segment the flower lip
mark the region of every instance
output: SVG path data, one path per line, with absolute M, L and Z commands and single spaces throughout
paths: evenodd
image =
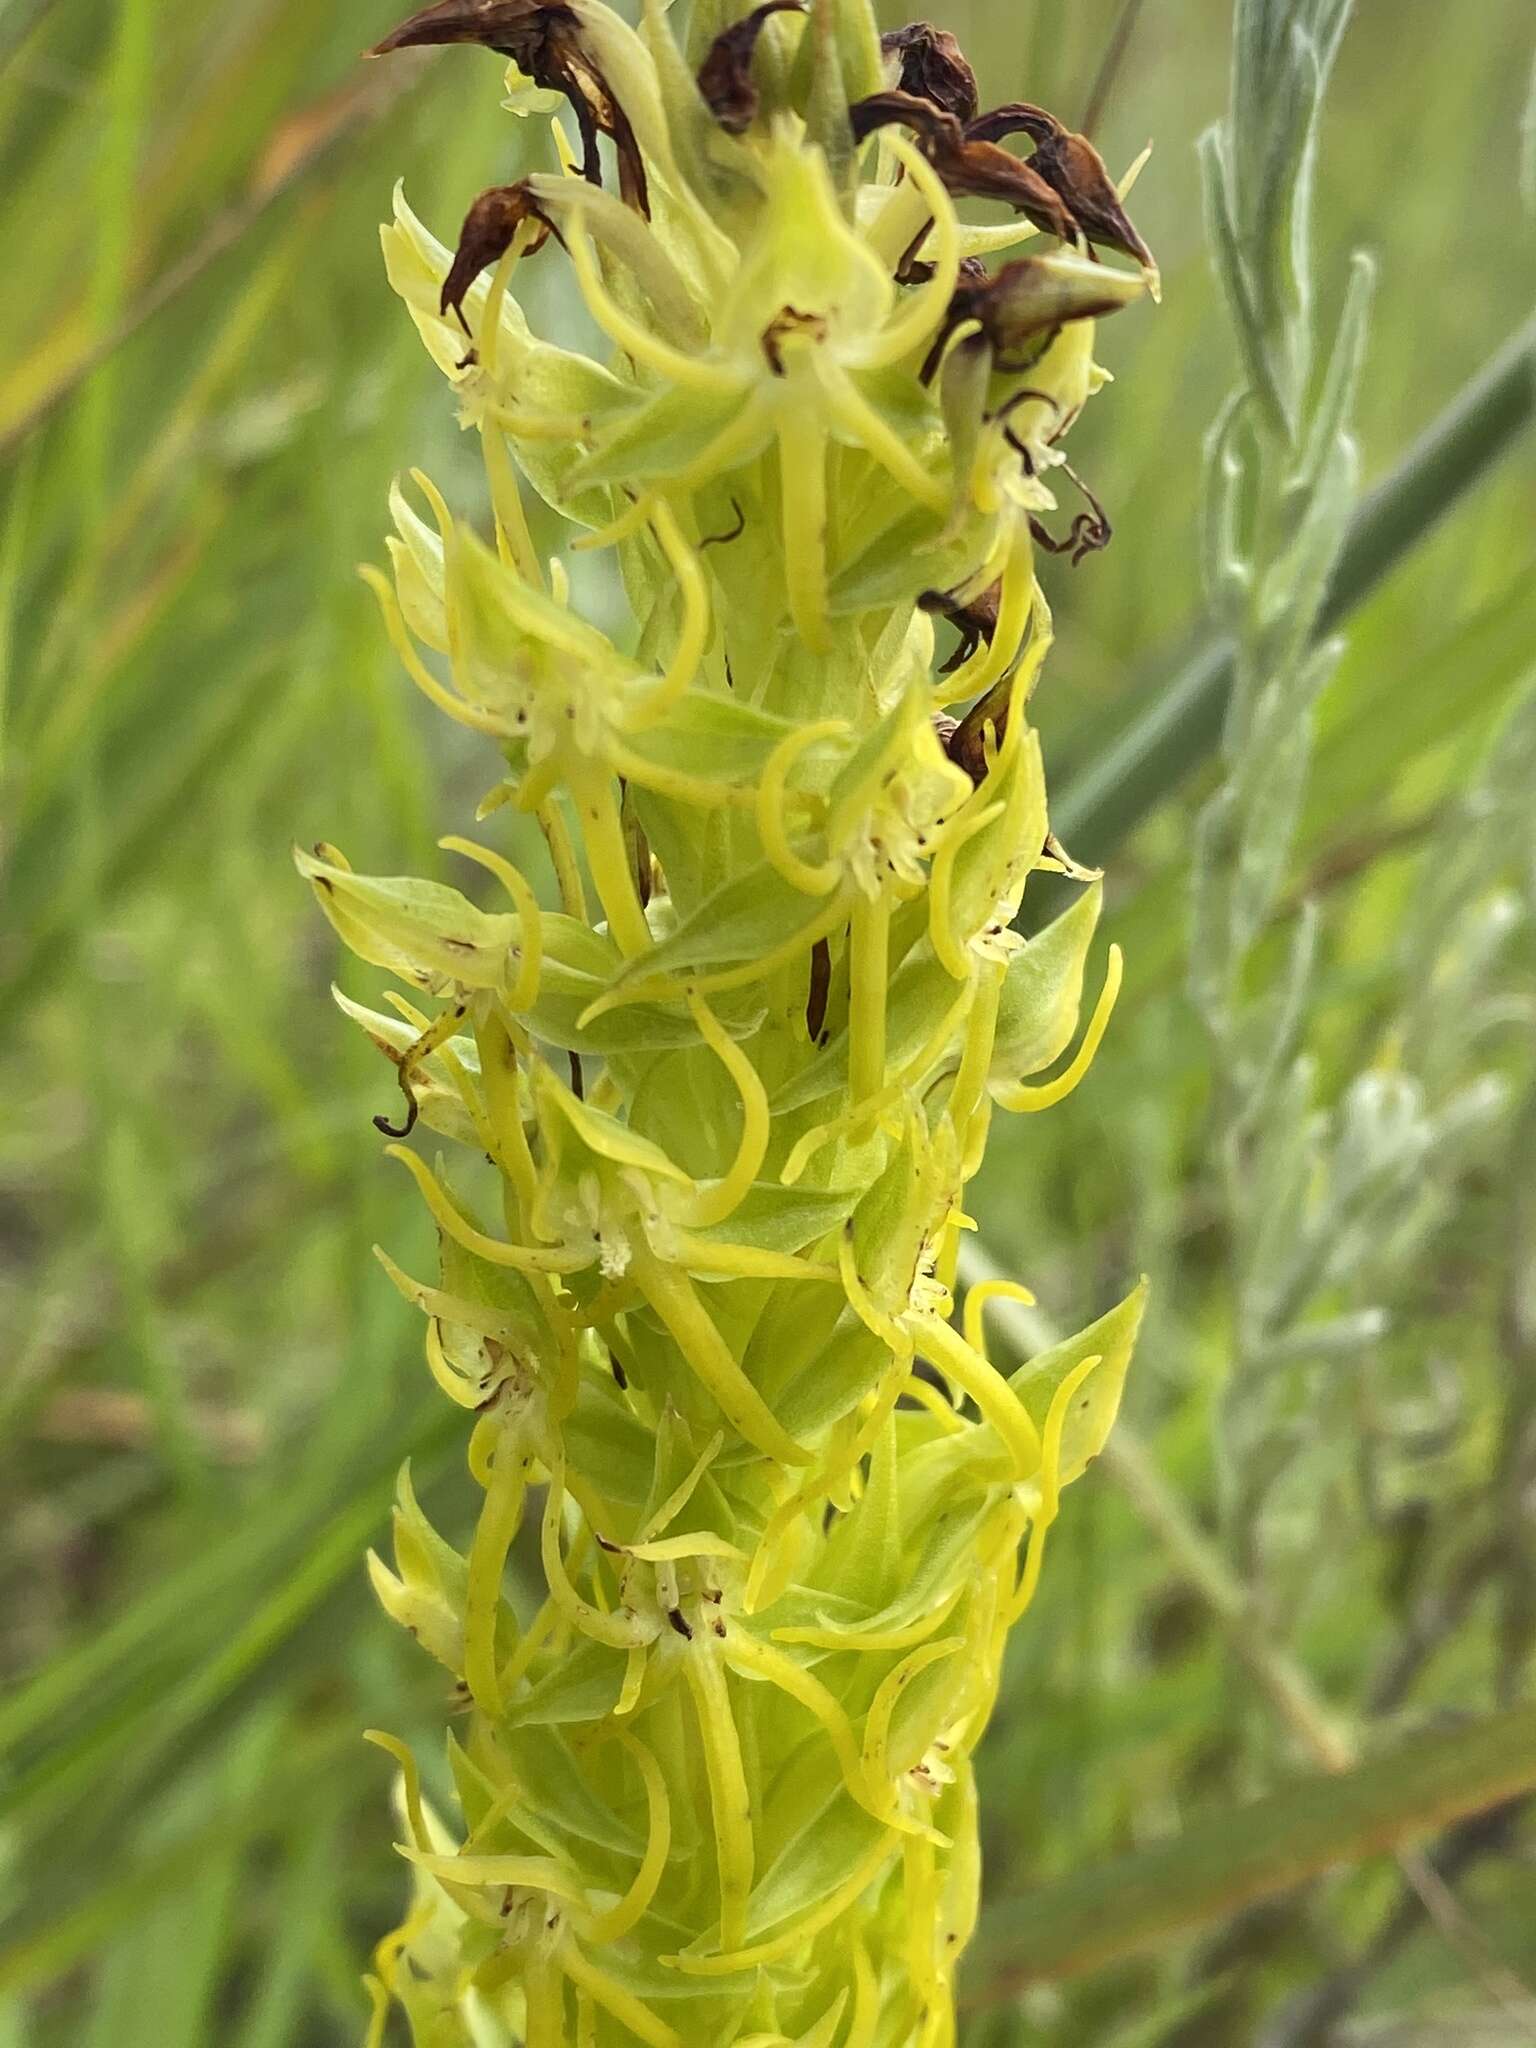
M 766 329 L 762 338 L 763 353 L 774 375 L 779 378 L 786 374 L 783 354 L 784 344 L 796 338 L 819 342 L 827 339 L 828 321 L 824 314 L 803 311 L 786 304 Z

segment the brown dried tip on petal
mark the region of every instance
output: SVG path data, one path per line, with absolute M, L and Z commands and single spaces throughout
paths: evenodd
M 976 319 L 996 355 L 999 370 L 1028 366 L 1009 361 L 1031 342 L 1070 321 L 1109 316 L 1145 293 L 1145 278 L 1090 263 L 1068 250 L 1012 260 L 981 285 L 960 285 L 951 304 L 950 321 Z
M 561 15 L 574 26 L 574 19 L 564 7 L 544 5 L 542 0 L 439 0 L 408 18 L 368 53 L 379 57 L 405 48 L 460 43 L 480 45 L 512 58 L 527 70 L 523 57 L 531 42 L 543 39 L 549 15 Z
M 1085 136 L 1071 131 L 1045 110 L 1023 102 L 1002 107 L 970 124 L 969 135 L 995 142 L 1012 133 L 1027 133 L 1036 145 L 1029 165 L 1060 196 L 1090 243 L 1123 252 L 1155 275 L 1157 269 L 1150 251 L 1127 216 L 1102 158 Z
M 539 223 L 541 231 L 531 248 L 540 247 L 552 229 L 523 184 L 488 189 L 473 202 L 463 223 L 454 259 L 443 284 L 440 304 L 443 314 L 453 311 L 466 333 L 470 332 L 462 307 L 471 287 L 484 270 L 500 260 L 510 246 L 519 226 L 531 219 Z
M 1034 516 L 1030 517 L 1030 530 L 1035 541 L 1053 554 L 1069 554 L 1074 567 L 1079 566 L 1087 555 L 1107 547 L 1113 535 L 1113 529 L 1102 504 L 1069 464 L 1064 462 L 1059 466 L 1086 500 L 1088 509 L 1074 515 L 1066 538 L 1056 539 Z M 1020 452 L 1028 459 L 1026 451 L 1020 446 Z
M 780 12 L 805 13 L 801 0 L 769 0 L 716 37 L 697 73 L 700 94 L 721 127 L 731 134 L 743 134 L 757 115 L 760 95 L 752 73 L 753 58 L 763 28 L 769 18 Z
M 996 629 L 1001 593 L 1001 580 L 968 600 L 960 600 L 953 592 L 927 591 L 919 599 L 920 607 L 927 612 L 942 615 L 959 630 L 960 638 L 957 648 L 940 672 L 949 673 L 957 669 L 976 652 L 982 641 L 990 643 Z
M 1104 870 L 1100 867 L 1088 867 L 1077 862 L 1054 834 L 1048 830 L 1045 840 L 1040 864 L 1052 866 L 1072 880 L 1084 882 L 1093 882 L 1103 878 Z
M 831 957 L 828 942 L 823 938 L 814 945 L 811 953 L 810 974 L 806 1012 L 807 1033 L 812 1045 L 821 1043 L 826 1017 L 831 979 Z
M 976 78 L 955 36 L 926 22 L 917 22 L 883 35 L 880 46 L 889 66 L 893 59 L 896 67 L 894 82 L 902 91 L 928 101 L 966 123 L 974 118 L 979 104 Z
M 896 124 L 908 127 L 930 151 L 936 148 L 957 148 L 963 140 L 963 127 L 956 117 L 930 101 L 901 89 L 893 88 L 870 96 L 849 106 L 850 122 L 856 141 L 862 142 L 882 127 Z
M 563 94 L 570 102 L 583 140 L 583 176 L 593 184 L 601 182 L 598 135 L 611 136 L 618 156 L 622 197 L 643 214 L 648 214 L 648 193 L 643 165 L 633 129 L 602 74 L 583 49 L 579 19 L 569 7 L 540 0 L 439 0 L 402 24 L 370 52 L 377 57 L 407 47 L 459 43 L 483 46 L 511 59 L 537 86 Z
M 946 743 L 945 750 L 949 758 L 967 774 L 974 785 L 979 786 L 987 774 L 987 736 L 990 729 L 994 747 L 1001 745 L 1007 728 L 1007 715 L 1012 696 L 1012 677 L 1004 677 L 970 708 Z

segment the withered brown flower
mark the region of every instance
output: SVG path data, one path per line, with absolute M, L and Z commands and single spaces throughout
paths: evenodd
M 701 96 L 723 129 L 732 134 L 744 134 L 757 114 L 760 96 L 752 68 L 758 41 L 768 19 L 780 12 L 805 12 L 800 0 L 768 0 L 715 38 L 696 76 Z
M 926 22 L 916 22 L 882 36 L 881 49 L 888 62 L 894 58 L 899 66 L 895 83 L 904 92 L 926 100 L 965 123 L 974 119 L 980 103 L 975 75 L 955 36 Z
M 910 129 L 951 195 L 1002 199 L 1040 228 L 1066 242 L 1075 239 L 1076 225 L 1064 200 L 1031 166 L 988 139 L 972 140 L 960 120 L 931 101 L 896 88 L 858 101 L 849 111 L 855 136 L 860 142 L 884 126 L 899 124 Z
M 1024 102 L 1006 104 L 970 123 L 967 135 L 997 142 L 1014 133 L 1026 133 L 1035 146 L 1028 165 L 1058 194 L 1089 243 L 1117 250 L 1149 269 L 1155 268 L 1151 252 L 1129 219 L 1101 156 L 1084 135 L 1071 131 L 1048 111 Z
M 618 160 L 621 196 L 645 216 L 649 211 L 647 183 L 639 146 L 629 121 L 594 60 L 584 49 L 579 20 L 571 8 L 550 0 L 437 0 L 402 23 L 369 52 L 378 57 L 406 48 L 465 43 L 487 48 L 513 61 L 537 86 L 563 94 L 573 107 L 583 144 L 583 175 L 593 184 L 601 183 L 600 134 L 613 140 Z
M 468 332 L 463 310 L 464 301 L 474 280 L 507 251 L 518 228 L 529 219 L 539 222 L 542 231 L 532 246 L 537 249 L 554 229 L 522 183 L 488 189 L 476 198 L 465 217 L 454 258 L 443 284 L 440 310 L 454 313 Z

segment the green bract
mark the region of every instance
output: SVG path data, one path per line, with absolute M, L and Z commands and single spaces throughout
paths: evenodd
M 391 278 L 484 446 L 496 531 L 477 536 L 422 477 L 394 496 L 393 582 L 370 572 L 395 644 L 421 690 L 500 753 L 496 800 L 539 819 L 550 870 L 526 877 L 486 840 L 444 843 L 495 878 L 489 910 L 445 883 L 359 876 L 329 847 L 299 861 L 342 940 L 411 989 L 395 1017 L 344 1004 L 400 1072 L 404 1137 L 420 1122 L 454 1146 L 446 1161 L 395 1145 L 440 1226 L 440 1271 L 389 1276 L 425 1317 L 429 1369 L 472 1420 L 469 1467 L 485 1498 L 467 1556 L 432 1529 L 402 1477 L 392 1567 L 371 1561 L 382 1603 L 453 1676 L 465 1712 L 448 1741 L 460 1822 L 435 1819 L 398 1744 L 413 1907 L 377 1953 L 375 2038 L 397 1999 L 419 2043 L 898 2048 L 953 2040 L 952 1978 L 976 1915 L 979 1853 L 971 1757 L 994 1701 L 1005 1634 L 1030 1602 L 1061 1487 L 1083 1471 L 1114 1420 L 1141 1294 L 1008 1381 L 987 1360 L 980 1287 L 950 1323 L 962 1197 L 994 1108 L 1044 1109 L 1082 1078 L 1119 986 L 1117 954 L 1077 1055 L 1045 1081 L 1074 1039 L 1099 890 L 1027 944 L 1012 927 L 1031 870 L 1059 866 L 1027 704 L 1051 638 L 1034 548 L 1102 545 L 1097 503 L 1053 540 L 1061 434 L 1096 387 L 1091 325 L 1153 277 L 1086 260 L 1087 240 L 1145 256 L 1091 150 L 1035 108 L 981 117 L 952 41 L 920 26 L 880 43 L 864 0 L 730 16 L 701 0 L 686 49 L 658 3 L 636 33 L 594 0 L 444 0 L 389 42 L 475 41 L 507 56 L 520 110 L 571 102 L 588 176 L 555 130 L 560 169 L 483 195 L 452 252 L 399 201 L 383 240 Z M 622 648 L 572 608 L 566 571 L 534 553 L 525 488 L 615 556 L 636 629 Z M 534 336 L 509 287 L 538 247 L 565 261 L 613 356 L 600 365 Z M 523 1627 L 504 1588 L 523 1524 L 547 1597 Z M 979 259 L 1047 224 L 1080 244 L 986 270 Z M 954 200 L 1002 197 L 1012 221 L 963 225 Z M 957 658 L 935 675 L 935 630 L 946 617 L 961 633 Z M 610 139 L 621 197 L 597 185 Z

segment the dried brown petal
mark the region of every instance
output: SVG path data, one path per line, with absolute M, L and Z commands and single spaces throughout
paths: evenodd
M 760 96 L 751 68 L 758 41 L 767 19 L 780 12 L 805 12 L 800 0 L 768 0 L 715 38 L 698 72 L 698 85 L 702 97 L 721 127 L 731 134 L 745 133 L 757 114 Z
M 886 59 L 898 61 L 897 85 L 905 92 L 928 101 L 965 123 L 974 118 L 979 104 L 976 78 L 955 36 L 926 22 L 917 22 L 882 36 L 881 49 Z
M 1105 317 L 1142 296 L 1147 281 L 1139 275 L 1106 268 L 1066 249 L 1012 260 L 993 275 L 963 269 L 944 322 L 921 373 L 925 382 L 935 373 L 952 333 L 963 323 L 974 321 L 981 331 L 977 342 L 991 348 L 996 369 L 1005 374 L 1021 374 L 1038 357 L 1041 343 L 1063 325 L 1078 319 Z M 1043 393 L 1016 393 L 1009 406 Z
M 963 139 L 963 126 L 955 117 L 928 100 L 901 89 L 892 88 L 854 103 L 850 108 L 850 121 L 856 141 L 862 142 L 879 129 L 891 125 L 903 125 L 912 130 L 926 147 L 958 147 Z
M 1151 253 L 1126 214 L 1102 158 L 1085 136 L 1071 131 L 1045 110 L 1023 102 L 1002 107 L 972 123 L 967 136 L 996 142 L 1018 131 L 1028 134 L 1036 145 L 1029 165 L 1057 193 L 1090 243 L 1114 249 L 1150 269 L 1155 268 Z
M 521 68 L 532 71 L 525 57 L 546 36 L 551 17 L 561 17 L 574 29 L 575 19 L 564 6 L 544 4 L 544 0 L 439 0 L 408 18 L 370 51 L 370 55 L 381 56 L 409 47 L 463 43 L 487 47 L 518 62 Z
M 488 189 L 474 201 L 465 217 L 454 258 L 442 288 L 441 309 L 445 316 L 451 309 L 468 332 L 462 305 L 472 285 L 485 269 L 501 260 L 520 225 L 530 219 L 539 221 L 543 230 L 534 246 L 539 247 L 552 229 L 523 184 Z
M 611 136 L 618 156 L 622 197 L 643 214 L 648 214 L 648 195 L 643 163 L 631 125 L 599 69 L 582 47 L 579 19 L 567 6 L 536 0 L 439 0 L 411 17 L 375 47 L 371 55 L 383 55 L 408 47 L 461 43 L 483 46 L 511 59 L 538 87 L 562 93 L 571 103 L 583 141 L 583 176 L 595 185 L 601 178 L 598 136 Z
M 1067 243 L 1075 238 L 1077 222 L 1059 194 L 1033 167 L 991 141 L 966 139 L 952 162 L 935 165 L 949 190 L 957 196 L 996 198 L 1008 203 L 1040 229 Z

